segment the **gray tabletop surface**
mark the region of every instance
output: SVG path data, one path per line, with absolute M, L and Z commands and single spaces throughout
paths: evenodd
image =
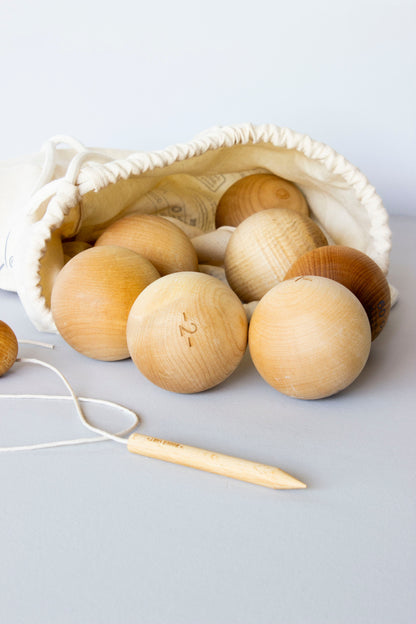
M 412 624 L 416 623 L 416 417 L 415 404 L 416 218 L 395 216 L 391 221 L 393 240 L 389 278 L 401 295 L 382 334 L 374 341 L 365 370 L 350 387 L 332 398 L 314 401 L 293 400 L 270 388 L 257 374 L 247 354 L 236 372 L 220 386 L 198 395 L 177 395 L 161 390 L 142 377 L 130 360 L 112 363 L 92 361 L 74 351 L 57 335 L 40 334 L 31 326 L 15 293 L 0 292 L 0 318 L 12 326 L 18 337 L 51 341 L 56 347 L 53 351 L 22 344 L 20 355 L 40 358 L 61 368 L 80 396 L 109 399 L 136 410 L 141 418 L 140 432 L 278 466 L 309 484 L 307 490 L 277 491 L 127 453 L 126 447 L 113 442 L 0 455 L 0 624 L 127 624 L 132 623 L 155 624 Z M 86 435 L 69 403 L 4 399 L 0 403 L 0 445 L 24 444 Z M 27 364 L 16 364 L 0 381 L 0 394 L 17 392 L 60 394 L 66 392 L 52 372 Z M 108 408 L 89 406 L 84 409 L 91 421 L 114 430 L 126 423 L 126 418 Z

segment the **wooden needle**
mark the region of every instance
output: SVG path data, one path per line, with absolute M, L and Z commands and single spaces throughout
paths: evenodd
M 135 433 L 128 438 L 128 450 L 133 453 L 166 461 L 214 473 L 274 489 L 296 489 L 307 488 L 305 484 L 276 467 L 262 464 L 251 461 L 222 454 L 211 451 L 153 437 Z

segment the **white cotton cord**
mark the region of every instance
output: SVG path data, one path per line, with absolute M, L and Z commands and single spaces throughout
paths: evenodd
M 82 165 L 89 160 L 95 160 L 108 162 L 109 157 L 95 150 L 88 149 L 81 143 L 72 137 L 61 135 L 57 135 L 45 143 L 42 148 L 45 157 L 42 170 L 36 183 L 31 192 L 31 195 L 26 208 L 27 214 L 32 214 L 36 212 L 41 204 L 49 200 L 69 182 L 71 187 L 75 186 Z M 68 146 L 76 152 L 68 164 L 65 176 L 60 178 L 54 178 L 57 160 L 57 147 L 60 143 Z
M 55 149 L 59 145 L 66 145 L 72 148 L 77 152 L 81 152 L 87 149 L 84 144 L 75 138 L 69 135 L 58 134 L 51 137 L 47 142 L 48 143 L 54 145 Z
M 27 203 L 26 208 L 27 215 L 31 215 L 37 211 L 42 203 L 52 198 L 62 186 L 62 178 L 54 179 L 45 184 L 35 191 L 30 198 Z
M 108 440 L 112 440 L 127 445 L 128 440 L 121 436 L 127 435 L 137 427 L 139 423 L 139 419 L 136 413 L 127 408 L 112 402 L 100 399 L 82 398 L 77 397 L 68 381 L 60 371 L 49 363 L 33 358 L 18 358 L 15 363 L 30 363 L 42 366 L 51 370 L 60 378 L 68 390 L 70 394 L 69 396 L 38 395 L 26 394 L 1 394 L 0 398 L 9 399 L 34 399 L 57 400 L 71 400 L 75 407 L 76 411 L 83 426 L 92 431 L 101 435 L 97 438 L 81 438 L 73 440 L 61 441 L 21 446 L 4 447 L 0 447 L 0 452 L 13 452 L 57 447 L 62 446 L 98 442 Z M 81 408 L 80 401 L 112 406 L 127 413 L 133 417 L 133 423 L 126 429 L 115 434 L 113 434 L 90 424 L 87 420 Z M 18 342 L 27 342 L 22 340 Z
M 50 343 L 46 343 L 39 341 L 30 340 L 24 339 L 19 339 L 18 342 L 20 344 L 27 344 L 41 347 L 49 349 L 54 349 L 54 345 Z
M 32 195 L 36 192 L 43 186 L 48 183 L 53 179 L 53 174 L 55 169 L 56 159 L 56 148 L 55 144 L 51 141 L 47 141 L 42 147 L 42 151 L 44 154 L 45 158 L 41 172 L 35 186 L 32 190 Z
M 67 170 L 65 176 L 65 180 L 71 184 L 75 185 L 81 168 L 84 163 L 88 161 L 100 161 L 105 163 L 109 161 L 108 155 L 103 154 L 99 152 L 92 150 L 86 150 L 75 155 L 68 165 Z
M 53 176 L 55 171 L 57 157 L 56 156 L 56 150 L 58 145 L 62 144 L 67 145 L 79 153 L 86 150 L 85 146 L 73 137 L 62 135 L 56 135 L 45 142 L 41 149 L 45 153 L 45 158 L 41 173 L 35 187 L 33 187 L 32 194 L 36 193 L 41 188 L 53 180 Z
M 88 429 L 96 433 L 99 433 L 108 438 L 120 443 L 127 444 L 127 440 L 117 435 L 112 434 L 94 426 L 89 423 L 86 418 L 79 403 L 78 399 L 69 383 L 62 373 L 54 366 L 46 362 L 32 358 L 18 358 L 15 362 L 30 363 L 42 366 L 51 370 L 57 374 L 67 388 L 73 401 L 77 413 L 83 425 Z M 137 423 L 138 425 L 138 420 L 136 415 Z
M 109 440 L 108 436 L 102 436 L 98 437 L 92 437 L 58 441 L 45 443 L 38 443 L 29 445 L 6 447 L 0 447 L 0 452 L 8 452 L 23 451 L 58 447 L 94 443 L 101 442 Z M 102 405 L 111 407 L 115 407 L 133 417 L 134 423 L 127 428 L 116 433 L 117 436 L 125 436 L 132 432 L 138 425 L 138 419 L 136 414 L 131 410 L 123 406 L 107 400 L 82 397 L 78 397 L 78 401 Z M 64 400 L 73 401 L 72 396 L 62 395 L 15 394 L 1 394 L 0 398 L 7 399 L 20 399 L 59 400 Z

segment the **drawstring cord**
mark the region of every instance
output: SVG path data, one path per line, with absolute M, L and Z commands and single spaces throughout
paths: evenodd
M 99 433 L 100 437 L 71 440 L 12 447 L 0 447 L 0 452 L 12 452 L 87 443 L 104 441 L 109 439 L 127 445 L 127 440 L 122 437 L 128 434 L 138 426 L 139 422 L 138 416 L 131 410 L 115 403 L 99 399 L 77 397 L 68 381 L 56 367 L 35 358 L 18 358 L 15 363 L 25 363 L 39 365 L 53 371 L 61 380 L 69 392 L 69 396 L 36 395 L 28 394 L 6 394 L 0 395 L 0 399 L 21 399 L 66 400 L 72 401 L 78 416 L 83 426 L 93 432 Z M 44 163 L 38 179 L 33 189 L 27 207 L 27 214 L 34 214 L 44 202 L 50 199 L 59 190 L 69 187 L 71 192 L 74 188 L 82 165 L 88 160 L 108 162 L 109 157 L 93 150 L 89 150 L 81 143 L 72 137 L 63 135 L 56 135 L 43 144 L 42 151 L 44 155 Z M 110 433 L 89 423 L 84 415 L 80 402 L 112 406 L 129 415 L 133 421 L 131 426 L 115 434 Z M 54 179 L 57 160 L 57 147 L 61 144 L 67 145 L 76 152 L 68 165 L 65 176 L 58 179 Z M 53 348 L 53 345 L 26 340 L 20 340 L 19 343 L 28 343 L 47 348 Z
M 27 208 L 27 213 L 31 214 L 35 213 L 43 202 L 51 198 L 66 181 L 70 186 L 75 186 L 81 168 L 84 163 L 89 160 L 104 162 L 109 162 L 109 157 L 97 151 L 87 149 L 83 144 L 72 137 L 64 135 L 56 135 L 44 143 L 41 150 L 44 154 L 45 158 L 41 172 L 32 192 Z M 62 144 L 71 147 L 76 153 L 69 163 L 64 177 L 56 179 L 54 179 L 54 175 L 57 161 L 57 147 Z

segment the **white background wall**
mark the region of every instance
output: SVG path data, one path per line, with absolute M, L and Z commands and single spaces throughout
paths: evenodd
M 271 122 L 292 128 L 329 144 L 361 169 L 376 188 L 391 214 L 416 214 L 416 161 L 414 150 L 416 135 L 415 43 L 416 9 L 415 0 L 351 0 L 342 3 L 334 0 L 239 1 L 213 0 L 205 3 L 183 0 L 151 2 L 74 0 L 65 4 L 49 0 L 0 0 L 0 57 L 1 61 L 0 128 L 0 160 L 38 150 L 45 139 L 56 133 L 72 134 L 90 146 L 125 148 L 136 150 L 162 148 L 171 143 L 186 141 L 205 128 L 242 122 Z

